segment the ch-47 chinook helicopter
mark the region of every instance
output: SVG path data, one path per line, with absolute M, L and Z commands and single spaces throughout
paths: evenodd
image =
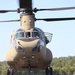
M 50 75 L 48 74 L 52 75 L 52 67 L 51 69 L 50 64 L 52 60 L 52 52 L 45 46 L 51 41 L 52 37 L 52 33 L 49 33 L 48 38 L 45 34 L 40 28 L 36 28 L 35 25 L 35 21 L 38 20 L 51 21 L 55 21 L 70 20 L 75 20 L 75 17 L 67 18 L 52 18 L 36 19 L 35 16 L 35 12 L 40 11 L 49 10 L 53 11 L 51 10 L 55 11 L 53 10 L 64 10 L 75 9 L 75 7 L 71 7 L 59 8 L 43 9 L 38 9 L 36 8 L 32 9 L 32 0 L 19 0 L 19 2 L 20 8 L 17 10 L 0 10 L 0 13 L 14 12 L 18 12 L 18 13 L 22 12 L 20 16 L 20 20 L 16 20 L 0 21 L 1 22 L 6 22 L 21 21 L 20 28 L 12 33 L 10 42 L 10 46 L 11 46 L 9 50 L 8 50 L 6 54 L 6 59 L 4 60 L 8 63 L 9 67 L 7 71 L 7 75 L 14 75 L 14 70 L 18 71 L 27 70 L 45 70 L 46 74 L 46 75 Z

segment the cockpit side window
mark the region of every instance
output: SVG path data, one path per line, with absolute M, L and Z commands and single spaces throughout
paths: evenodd
M 40 38 L 40 36 L 38 32 L 37 31 L 35 32 L 36 31 L 32 32 L 32 37 L 35 37 Z
M 16 34 L 15 38 L 19 38 L 24 37 L 24 32 L 20 32 L 16 33 Z
M 38 36 L 41 40 L 44 40 L 43 31 L 42 30 L 38 28 L 34 28 L 34 32 L 37 32 Z

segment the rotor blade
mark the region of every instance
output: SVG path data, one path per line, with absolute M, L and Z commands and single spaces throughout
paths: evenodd
M 34 8 L 34 12 L 41 11 L 49 10 L 50 11 L 54 11 L 65 10 L 70 10 L 75 9 L 75 7 L 64 7 L 60 8 L 54 8 L 44 9 L 40 9 Z
M 0 10 L 0 13 L 4 13 L 11 12 L 17 12 L 19 10 Z
M 50 21 L 60 21 L 71 20 L 75 20 L 75 17 L 70 17 L 68 18 L 47 18 L 41 19 L 37 19 L 35 20 L 39 20 Z
M 0 21 L 0 23 L 3 22 L 17 22 L 21 20 L 7 20 L 5 21 Z
M 23 8 L 32 9 L 32 0 L 19 0 L 19 4 L 20 8 Z

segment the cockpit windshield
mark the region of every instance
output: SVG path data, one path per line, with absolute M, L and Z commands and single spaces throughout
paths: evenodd
M 25 33 L 26 37 L 31 37 L 31 33 L 29 32 L 27 32 Z
M 40 36 L 38 32 L 32 32 L 32 37 L 35 37 L 40 38 Z
M 32 38 L 30 37 L 37 38 L 41 38 L 41 36 L 39 32 L 39 31 L 36 30 L 32 31 L 28 31 L 26 32 L 20 29 L 18 30 L 17 30 L 15 35 L 15 39 L 28 38 Z
M 16 33 L 16 36 L 14 37 L 18 38 L 16 39 L 24 37 L 24 32 L 20 32 Z

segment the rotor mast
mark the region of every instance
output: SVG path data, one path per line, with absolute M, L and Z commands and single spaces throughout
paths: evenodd
M 25 30 L 33 29 L 35 25 L 34 20 L 35 22 L 34 17 L 35 17 L 34 14 L 26 13 L 22 14 L 21 14 L 20 18 L 21 22 L 21 27 L 24 31 Z
M 21 28 L 24 30 L 33 29 L 35 24 L 34 23 L 35 16 L 34 15 L 32 11 L 32 0 L 19 0 L 19 4 L 21 9 L 25 9 L 26 11 L 23 12 L 20 17 L 21 23 Z

